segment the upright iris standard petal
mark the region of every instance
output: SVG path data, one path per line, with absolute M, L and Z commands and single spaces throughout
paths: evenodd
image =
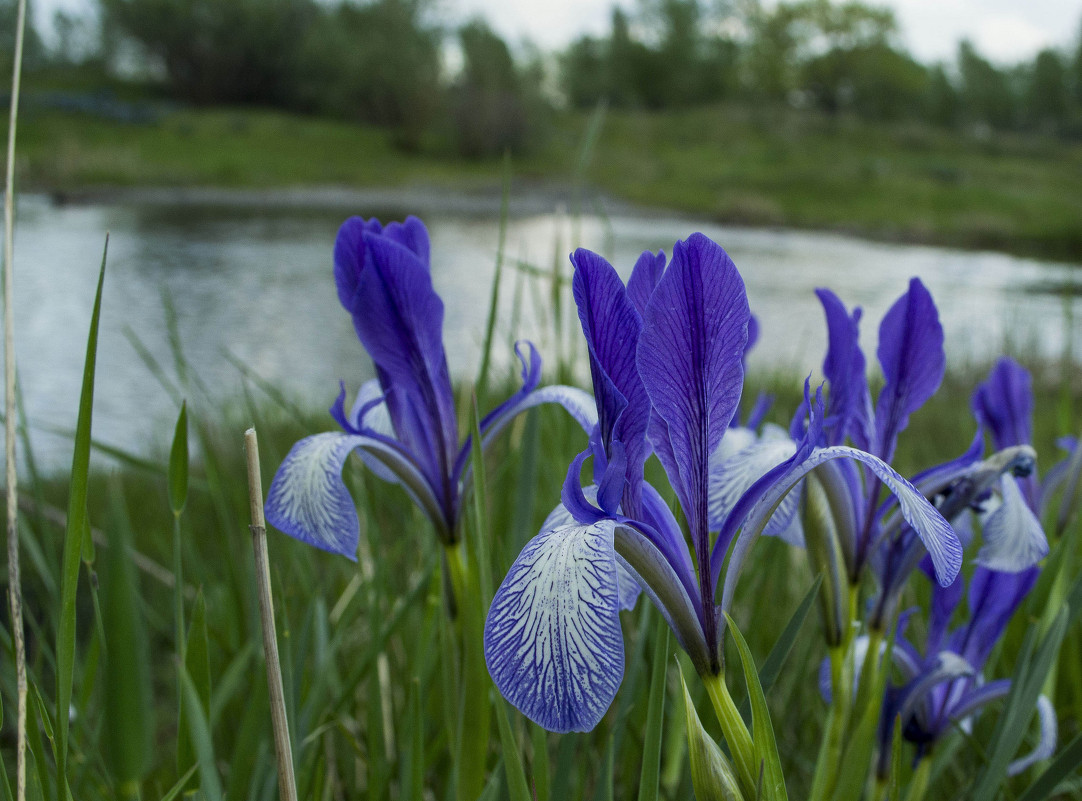
M 302 439 L 293 446 L 275 475 L 268 493 L 265 509 L 267 521 L 289 535 L 322 549 L 343 555 L 355 561 L 359 534 L 359 521 L 353 501 L 341 478 L 342 468 L 351 451 L 364 441 L 363 437 L 348 434 L 324 433 Z
M 742 279 L 724 249 L 700 234 L 676 244 L 672 261 L 649 301 L 638 348 L 638 366 L 655 414 L 663 426 L 651 424 L 651 439 L 692 526 L 705 525 L 705 505 L 709 457 L 717 448 L 738 405 L 743 381 L 742 361 L 750 313 Z M 693 531 L 693 538 L 707 534 Z
M 995 448 L 1002 449 L 1010 446 L 1032 443 L 1032 425 L 1034 401 L 1032 391 L 1032 382 L 1029 372 L 1015 361 L 1007 357 L 1001 357 L 996 363 L 986 380 L 976 387 L 971 403 L 975 418 L 992 433 Z
M 620 593 L 613 542 L 614 522 L 605 520 L 589 525 L 567 525 L 542 532 L 528 543 L 515 561 L 493 599 L 484 632 L 486 662 L 494 682 L 502 694 L 527 717 L 552 732 L 587 731 L 594 728 L 609 707 L 623 677 L 624 655 L 619 617 Z
M 943 347 L 943 331 L 933 299 L 919 279 L 913 278 L 906 293 L 891 308 L 883 318 L 879 332 L 878 356 L 885 379 L 885 384 L 877 400 L 875 416 L 877 440 L 876 454 L 888 462 L 892 459 L 897 436 L 907 425 L 909 415 L 921 407 L 938 389 L 945 371 L 945 353 Z
M 661 251 L 655 254 L 648 251 L 641 254 L 634 267 L 627 283 L 627 293 L 640 317 L 644 315 L 646 307 L 655 288 L 664 272 L 666 261 L 665 253 Z
M 867 385 L 865 358 L 859 344 L 859 324 L 861 313 L 858 307 L 850 317 L 839 298 L 828 289 L 817 289 L 816 294 L 822 304 L 826 318 L 828 333 L 828 350 L 823 365 L 823 371 L 830 388 L 830 417 L 834 419 L 829 430 L 828 444 L 842 444 L 848 435 L 857 447 L 863 450 L 870 450 L 872 434 L 872 417 L 870 396 Z
M 572 287 L 583 332 L 586 338 L 603 445 L 610 456 L 613 443 L 619 440 L 626 451 L 629 507 L 638 507 L 641 490 L 642 466 L 648 454 L 646 439 L 647 426 L 650 414 L 650 402 L 636 365 L 636 347 L 642 327 L 641 319 L 615 269 L 599 255 L 580 248 L 572 255 L 575 271 Z M 638 508 L 626 508 L 625 513 L 638 515 Z
M 424 227 L 417 221 L 408 237 L 402 228 L 396 238 L 364 228 L 355 244 L 357 223 L 343 225 L 335 251 L 337 273 L 346 274 L 350 265 L 339 266 L 340 259 L 362 265 L 355 272 L 355 289 L 350 310 L 358 336 L 375 363 L 398 439 L 419 457 L 434 484 L 450 469 L 448 462 L 453 457 L 457 443 L 457 430 L 449 375 L 442 342 L 443 304 L 433 287 L 427 263 L 418 256 L 417 250 L 428 253 L 418 242 Z

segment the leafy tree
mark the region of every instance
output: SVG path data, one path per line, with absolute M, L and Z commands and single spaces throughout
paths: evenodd
M 459 29 L 459 40 L 463 56 L 463 69 L 453 90 L 455 135 L 459 151 L 470 158 L 496 154 L 505 150 L 520 151 L 526 146 L 531 126 L 531 110 L 522 79 L 506 43 L 482 21 L 476 19 Z
M 929 71 L 923 99 L 923 106 L 926 119 L 935 124 L 946 127 L 953 127 L 959 123 L 961 115 L 960 99 L 959 93 L 951 81 L 942 65 L 935 65 Z
M 17 22 L 17 0 L 0 0 L 0 75 L 6 75 L 9 83 L 12 70 L 15 45 L 15 34 Z M 29 72 L 42 67 L 47 60 L 45 49 L 33 23 L 34 16 L 32 0 L 27 0 L 26 15 L 23 40 L 23 70 Z
M 261 103 L 287 105 L 293 98 L 292 76 L 299 72 L 301 45 L 320 11 L 314 0 L 99 0 L 105 25 L 115 27 L 139 43 L 151 59 L 160 63 L 175 94 L 193 103 Z
M 1066 121 L 1070 98 L 1069 94 L 1067 66 L 1062 56 L 1056 50 L 1044 49 L 1036 56 L 1028 83 L 1026 94 L 1026 110 L 1029 121 L 1039 126 L 1057 128 Z
M 964 112 L 972 120 L 985 122 L 997 128 L 1010 128 L 1016 123 L 1018 103 L 1006 73 L 997 69 L 979 54 L 968 40 L 964 40 L 959 44 L 958 66 L 961 77 L 960 98 Z

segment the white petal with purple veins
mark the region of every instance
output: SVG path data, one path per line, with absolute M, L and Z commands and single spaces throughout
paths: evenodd
M 770 470 L 793 456 L 796 450 L 796 442 L 786 437 L 765 439 L 747 446 L 722 461 L 711 460 L 708 497 L 710 530 L 720 530 L 726 517 L 740 498 L 756 481 Z M 791 544 L 803 546 L 803 532 L 796 514 L 799 503 L 799 492 L 792 492 L 785 497 L 773 515 L 764 534 L 771 536 L 778 536 Z
M 1040 522 L 1026 503 L 1013 476 L 1005 475 L 1000 480 L 1002 503 L 986 517 L 983 528 L 983 544 L 977 556 L 977 563 L 989 569 L 1005 572 L 1018 572 L 1034 565 L 1047 555 L 1049 547 Z
M 620 604 L 620 610 L 629 610 L 634 608 L 641 590 L 638 580 L 627 570 L 622 562 L 618 558 L 617 568 Z M 577 524 L 570 512 L 561 502 L 549 513 L 541 527 L 541 531 Z M 590 485 L 583 488 L 583 494 L 590 503 L 596 505 L 597 485 Z
M 266 518 L 274 526 L 293 537 L 325 550 L 341 554 L 355 560 L 359 529 L 359 523 L 354 503 L 341 478 L 341 471 L 350 452 L 364 441 L 364 437 L 335 433 L 324 433 L 305 438 L 295 444 L 280 466 L 269 489 L 265 509 Z
M 486 663 L 498 690 L 527 717 L 550 731 L 588 731 L 594 728 L 611 704 L 623 676 L 624 652 L 619 617 L 619 591 L 613 540 L 614 523 L 608 520 L 585 526 L 574 524 L 543 531 L 529 542 L 516 559 L 492 601 L 484 633 Z

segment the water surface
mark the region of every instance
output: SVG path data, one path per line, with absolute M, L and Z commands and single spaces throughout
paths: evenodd
M 177 375 L 166 322 L 166 304 L 172 305 L 185 359 L 216 400 L 238 398 L 245 382 L 231 356 L 306 407 L 331 404 L 341 378 L 353 389 L 373 372 L 334 291 L 331 256 L 337 226 L 350 212 L 345 203 L 178 202 L 165 196 L 59 207 L 36 195 L 20 200 L 16 244 L 16 342 L 21 384 L 32 426 L 36 455 L 50 468 L 64 467 L 70 459 L 70 443 L 42 431 L 45 427 L 73 428 L 90 311 L 105 232 L 110 232 L 108 268 L 102 315 L 94 425 L 95 438 L 144 455 L 165 447 L 177 412 L 175 400 L 150 371 L 132 340 L 137 340 L 175 381 Z M 548 275 L 557 263 L 566 278 L 569 251 L 580 245 L 604 252 L 625 277 L 644 249 L 671 251 L 673 242 L 699 229 L 725 246 L 741 271 L 763 335 L 749 362 L 752 370 L 790 370 L 797 380 L 820 368 L 825 346 L 824 323 L 813 289 L 828 285 L 849 305 L 864 306 L 863 343 L 872 354 L 879 318 L 915 275 L 926 283 L 938 302 L 946 335 L 949 366 L 988 362 L 1003 351 L 1057 358 L 1069 347 L 1079 354 L 1082 336 L 1072 321 L 1082 315 L 1082 273 L 1078 267 L 999 254 L 868 242 L 834 234 L 739 228 L 626 210 L 574 220 L 536 200 L 512 216 L 505 235 L 507 263 L 529 265 Z M 477 371 L 499 238 L 498 217 L 483 206 L 446 198 L 424 213 L 431 234 L 433 279 L 446 304 L 445 339 L 452 373 L 466 377 Z M 511 320 L 519 336 L 533 339 L 550 359 L 557 353 L 548 280 L 509 268 L 501 288 L 495 358 L 497 366 L 510 366 Z M 572 309 L 565 287 L 565 320 Z M 378 214 L 379 208 L 361 208 L 357 213 Z

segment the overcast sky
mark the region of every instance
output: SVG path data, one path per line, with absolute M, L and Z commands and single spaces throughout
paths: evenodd
M 1048 46 L 1072 46 L 1076 43 L 1082 21 L 1082 0 L 880 0 L 871 4 L 891 7 L 895 10 L 906 46 L 919 61 L 952 60 L 960 38 L 968 37 L 986 57 L 1005 63 L 1031 58 L 1038 50 Z M 480 14 L 503 36 L 513 42 L 529 39 L 546 50 L 560 48 L 582 33 L 604 34 L 608 30 L 612 0 L 437 0 L 444 16 L 450 19 Z M 40 29 L 45 31 L 56 9 L 84 12 L 95 5 L 91 0 L 34 0 Z M 619 5 L 633 9 L 636 0 L 618 0 Z

